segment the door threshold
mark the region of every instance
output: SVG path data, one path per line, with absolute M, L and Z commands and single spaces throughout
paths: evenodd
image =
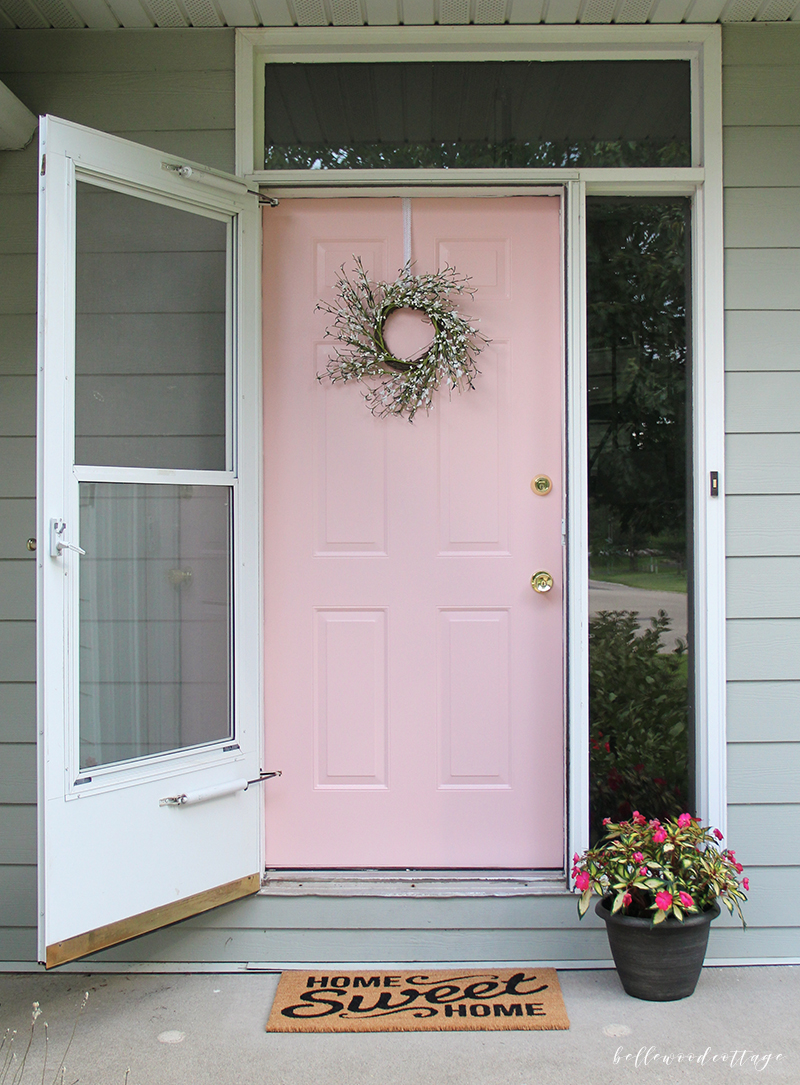
M 264 872 L 260 894 L 272 896 L 328 896 L 333 897 L 356 896 L 383 897 L 500 897 L 569 894 L 566 879 L 560 872 L 528 870 L 397 870 L 374 869 L 346 870 L 305 870 L 269 869 Z

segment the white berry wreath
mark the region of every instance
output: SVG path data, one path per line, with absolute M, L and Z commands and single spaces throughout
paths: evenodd
M 336 283 L 334 301 L 318 303 L 318 309 L 335 317 L 325 335 L 338 342 L 324 372 L 317 377 L 335 382 L 361 381 L 368 388 L 363 397 L 372 413 L 379 417 L 407 414 L 410 422 L 419 408 L 430 409 L 434 392 L 443 384 L 451 391 L 474 387 L 473 380 L 479 373 L 475 360 L 488 341 L 456 308 L 458 298 L 465 293 L 472 298 L 475 292 L 468 279 L 449 266 L 438 272 L 421 275 L 412 275 L 410 262 L 405 265 L 394 283 L 372 282 L 359 259 L 354 257 L 356 273 L 349 279 L 343 265 Z M 419 358 L 403 359 L 392 354 L 384 341 L 384 326 L 390 314 L 403 308 L 425 313 L 433 328 L 433 341 Z

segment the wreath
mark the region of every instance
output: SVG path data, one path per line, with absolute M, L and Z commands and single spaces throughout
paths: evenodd
M 460 295 L 475 296 L 468 277 L 458 275 L 454 267 L 446 266 L 443 271 L 421 275 L 412 274 L 410 262 L 405 265 L 394 283 L 373 282 L 367 274 L 360 259 L 355 257 L 355 275 L 349 279 L 343 264 L 336 283 L 334 302 L 319 302 L 317 308 L 335 318 L 324 334 L 338 342 L 325 373 L 317 374 L 320 381 L 327 377 L 333 383 L 355 380 L 366 384 L 365 402 L 376 417 L 407 414 L 410 422 L 419 408 L 430 409 L 434 392 L 443 384 L 451 391 L 474 388 L 473 380 L 479 373 L 475 359 L 489 341 L 456 309 Z M 433 341 L 418 358 L 398 358 L 387 348 L 383 329 L 390 314 L 401 309 L 411 309 L 425 314 L 433 327 Z

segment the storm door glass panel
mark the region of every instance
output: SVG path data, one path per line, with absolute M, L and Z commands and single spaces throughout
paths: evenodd
M 266 63 L 265 68 L 265 169 L 591 167 L 691 166 L 691 78 L 689 61 L 531 61 L 335 63 Z
M 80 483 L 80 544 L 86 552 L 80 563 L 80 764 L 83 769 L 224 739 L 231 735 L 231 492 L 228 487 L 123 483 Z
M 77 182 L 76 351 L 76 422 L 75 463 L 89 465 L 226 470 L 226 328 L 228 223 L 82 182 Z
M 610 199 L 597 197 L 587 200 L 588 439 L 589 453 L 590 748 L 591 824 L 593 840 L 601 833 L 603 817 L 619 820 L 638 810 L 649 818 L 669 817 L 692 808 L 692 584 L 689 304 L 689 200 Z

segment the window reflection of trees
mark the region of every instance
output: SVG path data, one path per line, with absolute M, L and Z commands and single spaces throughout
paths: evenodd
M 637 600 L 656 598 L 642 593 L 688 592 L 690 580 L 688 435 L 690 366 L 687 331 L 689 210 L 687 200 L 592 199 L 587 204 L 589 499 L 590 580 L 623 587 L 614 597 L 624 598 L 625 589 L 638 589 Z M 591 833 L 597 836 L 604 816 L 617 820 L 638 809 L 648 817 L 664 817 L 690 807 L 690 645 L 670 634 L 670 617 L 662 610 L 618 607 L 604 611 L 594 605 L 590 626 Z

